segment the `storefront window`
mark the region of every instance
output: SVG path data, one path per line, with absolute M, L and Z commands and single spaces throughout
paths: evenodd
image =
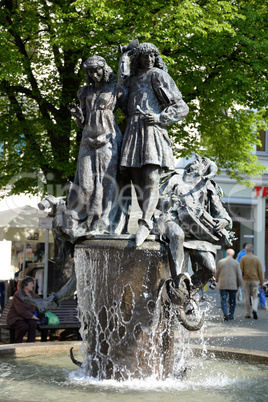
M 255 221 L 254 214 L 254 207 L 250 205 L 242 205 L 230 204 L 225 207 L 232 219 L 233 223 L 233 229 L 232 229 L 235 233 L 237 240 L 234 241 L 233 245 L 234 251 L 235 249 L 236 254 L 241 250 L 244 243 L 250 243 L 254 245 L 254 225 Z
M 44 263 L 44 251 L 45 247 L 44 243 L 27 243 L 26 246 L 26 263 L 37 262 Z M 17 241 L 13 241 L 12 244 L 12 266 L 18 270 L 23 265 L 24 247 L 25 243 L 23 242 Z
M 43 294 L 44 277 L 45 255 L 45 243 L 30 242 L 12 241 L 12 253 L 11 264 L 12 266 L 11 271 L 14 272 L 14 279 L 17 281 L 22 279 L 23 265 L 24 253 L 25 251 L 25 268 L 24 275 L 30 276 L 35 279 L 35 290 L 39 295 Z M 50 293 L 52 284 L 53 261 L 54 251 L 54 244 L 49 244 L 49 250 L 48 273 L 48 281 L 47 285 Z

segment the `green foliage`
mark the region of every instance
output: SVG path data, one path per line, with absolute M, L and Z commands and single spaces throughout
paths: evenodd
M 83 61 L 93 54 L 101 54 L 116 72 L 120 55 L 118 46 L 127 44 L 133 39 L 153 42 L 159 49 L 169 67 L 169 72 L 179 87 L 191 110 L 185 121 L 170 130 L 175 142 L 175 152 L 179 155 L 188 156 L 194 151 L 214 159 L 221 169 L 227 169 L 230 176 L 240 180 L 263 173 L 264 169 L 252 152 L 254 145 L 258 143 L 258 129 L 263 127 L 266 119 L 267 95 L 267 0 L 232 1 L 204 0 L 189 1 L 143 0 L 19 0 L 1 0 L 0 5 L 0 46 L 1 52 L 0 77 L 0 145 L 1 187 L 13 183 L 12 192 L 36 192 L 41 188 L 45 192 L 66 181 L 73 178 L 81 133 L 71 118 L 67 108 L 68 102 L 77 101 L 76 92 L 84 83 L 84 74 L 81 67 Z M 123 132 L 124 120 L 119 111 L 117 116 Z

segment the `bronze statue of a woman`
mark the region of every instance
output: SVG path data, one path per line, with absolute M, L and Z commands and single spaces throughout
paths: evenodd
M 101 56 L 94 56 L 87 59 L 83 65 L 85 72 L 87 84 L 78 91 L 78 98 L 80 102 L 80 106 L 69 104 L 69 110 L 76 119 L 77 125 L 84 130 L 80 147 L 75 178 L 68 197 L 65 218 L 65 226 L 64 230 L 71 238 L 77 238 L 91 231 L 95 233 L 104 233 L 109 226 L 109 216 L 118 191 L 117 184 L 118 165 L 122 136 L 116 122 L 114 113 L 117 107 L 125 104 L 126 91 L 122 86 L 117 85 L 114 73 Z

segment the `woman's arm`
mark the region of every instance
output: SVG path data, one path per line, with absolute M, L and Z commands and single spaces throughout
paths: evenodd
M 17 314 L 22 317 L 26 319 L 33 319 L 34 316 L 33 313 L 35 309 L 30 305 L 21 300 L 17 294 L 15 297 L 14 295 L 15 300 L 13 302 L 14 308 Z

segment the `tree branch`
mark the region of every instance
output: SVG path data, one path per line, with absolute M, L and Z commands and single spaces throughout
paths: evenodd
M 30 130 L 24 130 L 23 133 L 24 137 L 27 142 L 28 146 L 32 149 L 39 158 L 40 159 L 41 169 L 45 172 L 49 170 L 49 165 L 46 160 L 46 159 L 42 153 L 34 135 L 32 135 Z M 6 93 L 12 106 L 14 112 L 18 121 L 25 124 L 26 120 L 21 107 L 11 87 L 6 81 L 5 83 Z

